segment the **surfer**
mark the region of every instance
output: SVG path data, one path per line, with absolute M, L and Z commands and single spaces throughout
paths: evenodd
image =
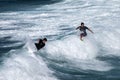
M 35 43 L 35 45 L 37 49 L 38 50 L 39 50 L 44 47 L 46 42 L 47 42 L 47 38 L 43 38 L 45 39 L 39 39 L 39 42 L 37 43 Z
M 78 29 L 83 32 L 80 34 L 80 40 L 84 41 L 83 40 L 82 38 L 86 36 L 87 36 L 87 34 L 86 29 L 90 31 L 92 33 L 94 32 L 87 27 L 83 25 L 85 24 L 82 22 L 81 21 L 81 26 L 79 26 L 75 29 L 77 30 Z

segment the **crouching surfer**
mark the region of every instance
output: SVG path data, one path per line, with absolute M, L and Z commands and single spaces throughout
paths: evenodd
M 37 43 L 35 43 L 35 45 L 37 49 L 38 50 L 39 50 L 44 47 L 46 42 L 47 42 L 47 38 L 43 38 L 45 39 L 39 39 L 39 42 Z

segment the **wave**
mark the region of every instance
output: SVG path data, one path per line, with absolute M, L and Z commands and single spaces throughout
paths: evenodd
M 7 52 L 7 48 L 3 49 L 6 50 L 6 54 L 11 54 L 11 55 L 8 59 L 2 58 L 5 60 L 1 63 L 5 63 L 0 65 L 0 76 L 2 80 L 14 80 L 18 79 L 25 80 L 23 79 L 34 80 L 48 80 L 52 79 L 52 80 L 56 79 L 54 76 L 60 77 L 61 80 L 74 80 L 81 79 L 81 78 L 85 80 L 92 79 L 98 79 L 105 80 L 108 75 L 107 79 L 118 77 L 120 76 L 116 76 L 118 70 L 120 65 L 115 62 L 119 61 L 120 43 L 120 31 L 118 26 L 120 25 L 119 21 L 119 1 L 115 0 L 108 1 L 102 0 L 103 1 L 98 0 L 94 1 L 90 0 L 89 1 L 81 0 L 65 0 L 65 1 L 58 3 L 48 5 L 45 1 L 45 6 L 43 6 L 44 4 L 39 4 L 37 8 L 37 1 L 34 2 L 34 1 L 30 3 L 26 1 L 14 1 L 23 6 L 12 7 L 11 9 L 15 10 L 18 10 L 18 12 L 8 12 L 0 14 L 0 26 L 1 30 L 0 37 L 4 39 L 3 37 L 10 36 L 10 40 L 13 41 L 22 39 L 21 40 L 20 44 L 24 42 L 24 35 L 29 35 L 34 41 L 42 36 L 43 36 L 48 38 L 48 42 L 43 50 L 40 50 L 40 54 L 38 51 L 38 58 L 32 56 L 28 56 L 29 52 L 25 50 L 22 50 L 23 46 L 19 47 L 17 51 L 15 52 L 12 50 L 17 50 L 10 47 L 17 46 L 19 46 L 19 44 L 9 44 L 7 43 L 9 40 L 5 41 L 6 43 L 5 47 L 9 47 L 11 48 Z M 80 41 L 79 36 L 75 36 L 77 35 L 77 31 L 74 29 L 79 25 L 81 21 L 85 22 L 86 26 L 90 27 L 94 32 L 96 34 L 92 34 L 88 32 L 88 36 L 84 38 L 83 37 L 84 41 Z M 25 6 L 29 6 L 29 11 L 19 11 L 22 8 L 27 8 Z M 30 76 L 34 75 L 34 79 Z M 31 9 L 35 7 L 36 7 L 34 10 Z M 114 74 L 110 74 L 108 73 L 113 73 L 114 71 Z M 62 76 L 65 79 L 61 79 Z M 78 35 L 80 34 L 78 30 Z M 104 78 L 101 78 L 101 74 L 102 76 Z M 11 4 L 13 3 L 9 3 L 9 5 Z M 5 9 L 9 9 L 11 8 L 8 8 Z M 56 76 L 51 75 L 53 74 Z M 84 79 L 87 78 L 89 79 Z
M 4 0 L 6 1 L 0 0 L 0 5 L 1 9 L 0 7 L 0 12 L 11 11 L 18 11 L 23 10 L 21 11 L 26 10 L 31 10 L 39 5 L 43 6 L 44 5 L 53 4 L 61 1 L 63 0 Z
M 8 54 L 10 55 L 9 58 L 4 58 L 4 62 L 3 60 L 2 65 L 0 65 L 0 80 L 18 80 L 16 79 L 22 80 L 26 80 L 24 79 L 29 80 L 57 80 L 57 79 L 53 74 L 52 76 L 53 72 L 53 71 L 49 69 L 47 65 L 43 59 L 39 56 L 37 56 L 37 53 L 31 52 L 29 52 L 27 47 L 31 46 L 26 44 L 23 48 L 18 48 L 20 49 L 14 50 L 12 49 Z M 29 44 L 32 44 L 30 41 Z
M 108 71 L 113 68 L 110 66 L 109 65 L 109 64 L 103 61 L 98 60 L 97 57 L 99 53 L 98 50 L 99 52 L 99 48 L 97 44 L 96 45 L 97 41 L 96 40 L 89 37 L 87 37 L 84 41 L 80 41 L 79 37 L 74 35 L 70 35 L 66 37 L 65 37 L 60 40 L 53 41 L 49 43 L 48 44 L 44 50 L 41 50 L 41 54 L 45 55 L 46 53 L 47 55 L 43 57 L 46 57 L 48 60 L 67 61 L 69 62 L 67 64 L 70 66 L 74 65 L 77 67 L 75 68 L 80 68 L 84 70 L 89 70 L 104 71 Z

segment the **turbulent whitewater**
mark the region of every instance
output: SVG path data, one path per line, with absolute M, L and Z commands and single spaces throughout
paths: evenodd
M 20 0 L 9 0 L 7 1 L 0 1 L 0 8 L 1 6 L 0 13 L 0 80 L 119 80 L 120 78 L 120 63 L 119 65 L 120 57 L 120 18 L 120 0 L 94 0 L 96 1 L 90 0 L 48 0 L 44 1 L 40 0 L 31 1 L 25 0 L 26 1 Z M 84 38 L 84 41 L 80 41 L 79 36 L 81 32 L 74 29 L 79 26 L 81 22 L 85 22 L 85 25 L 94 31 L 94 35 L 87 30 L 88 36 Z M 43 38 L 47 37 L 48 41 L 45 47 L 38 52 L 34 52 L 34 49 L 30 48 L 33 42 L 37 42 L 39 38 Z

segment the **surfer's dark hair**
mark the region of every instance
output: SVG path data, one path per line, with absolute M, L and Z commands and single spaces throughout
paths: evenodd
M 82 25 L 85 23 L 81 22 L 81 26 Z
M 47 38 L 42 39 L 45 41 L 47 41 Z

